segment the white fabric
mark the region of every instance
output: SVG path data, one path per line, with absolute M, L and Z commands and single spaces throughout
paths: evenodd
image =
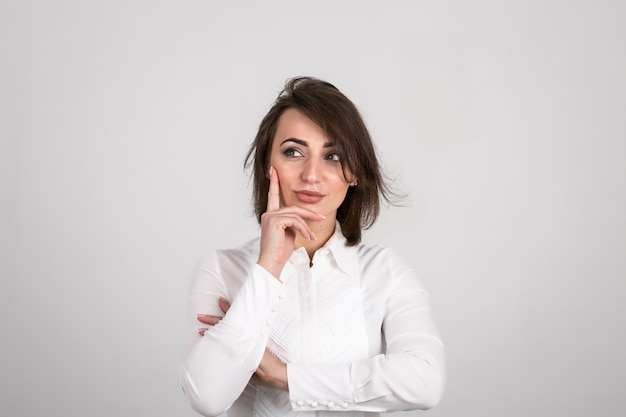
M 337 416 L 331 411 L 344 411 L 340 416 L 377 416 L 378 412 L 430 408 L 440 400 L 444 383 L 444 349 L 431 315 L 427 294 L 413 269 L 389 249 L 359 245 L 352 247 L 346 245 L 338 226 L 335 235 L 314 255 L 312 267 L 305 249 L 296 250 L 284 268 L 279 281 L 257 264 L 259 239 L 252 240 L 238 249 L 215 251 L 201 262 L 193 279 L 190 294 L 189 329 L 191 340 L 190 351 L 180 370 L 181 385 L 193 408 L 204 416 L 218 416 L 226 410 L 229 417 L 269 416 Z M 248 381 L 260 362 L 266 346 L 287 365 L 289 392 L 252 385 Z M 222 320 L 200 337 L 197 332 L 202 325 L 196 318 L 197 314 L 224 315 L 217 305 L 220 295 L 233 304 Z

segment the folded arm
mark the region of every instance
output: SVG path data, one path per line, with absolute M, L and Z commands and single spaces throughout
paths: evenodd
M 292 407 L 298 411 L 327 410 L 356 410 L 372 412 L 382 412 L 433 408 L 440 400 L 443 393 L 445 376 L 444 347 L 432 318 L 428 296 L 415 272 L 399 259 L 395 259 L 391 269 L 394 276 L 388 282 L 392 287 L 386 299 L 384 319 L 382 329 L 386 344 L 385 352 L 370 358 L 342 364 L 308 363 L 288 363 L 288 375 Z
M 246 278 L 228 312 L 218 323 L 208 328 L 201 337 L 197 334 L 200 323 L 196 320 L 191 326 L 196 339 L 180 369 L 180 383 L 192 407 L 198 412 L 206 416 L 216 416 L 228 409 L 241 394 L 262 361 L 270 331 L 270 325 L 273 316 L 278 309 L 281 300 L 282 284 L 261 267 L 255 266 L 250 277 Z M 195 318 L 197 314 L 218 315 L 219 297 L 227 295 L 218 287 L 219 280 L 206 270 L 195 279 L 192 294 L 190 315 Z

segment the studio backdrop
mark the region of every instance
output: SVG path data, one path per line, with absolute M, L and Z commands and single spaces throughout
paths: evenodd
M 235 247 L 260 233 L 251 206 L 249 174 L 242 164 L 258 125 L 287 78 L 306 74 L 332 82 L 356 103 L 370 129 L 384 166 L 407 197 L 402 207 L 385 207 L 377 224 L 365 234 L 365 241 L 392 247 L 413 263 L 423 279 L 447 350 L 447 389 L 441 404 L 426 415 L 500 417 L 613 417 L 626 415 L 622 392 L 626 382 L 626 219 L 626 3 L 618 1 L 315 1 L 41 1 L 0 0 L 0 415 L 15 417 L 195 416 L 178 386 L 177 371 L 185 352 L 187 292 L 195 264 L 212 249 Z

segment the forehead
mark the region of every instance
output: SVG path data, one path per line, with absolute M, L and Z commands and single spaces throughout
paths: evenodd
M 273 140 L 273 145 L 278 146 L 286 139 L 292 138 L 304 140 L 312 145 L 318 144 L 323 145 L 328 144 L 331 140 L 323 129 L 317 124 L 297 109 L 289 108 L 282 113 L 278 120 L 277 128 Z

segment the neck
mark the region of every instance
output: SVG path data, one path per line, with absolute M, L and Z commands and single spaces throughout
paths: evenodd
M 336 225 L 336 220 L 334 216 L 329 216 L 321 222 L 308 222 L 307 224 L 315 234 L 317 238 L 316 240 L 309 240 L 303 239 L 299 234 L 296 238 L 295 245 L 295 249 L 302 247 L 306 249 L 310 259 L 312 259 L 315 252 L 327 242 L 334 233 Z

